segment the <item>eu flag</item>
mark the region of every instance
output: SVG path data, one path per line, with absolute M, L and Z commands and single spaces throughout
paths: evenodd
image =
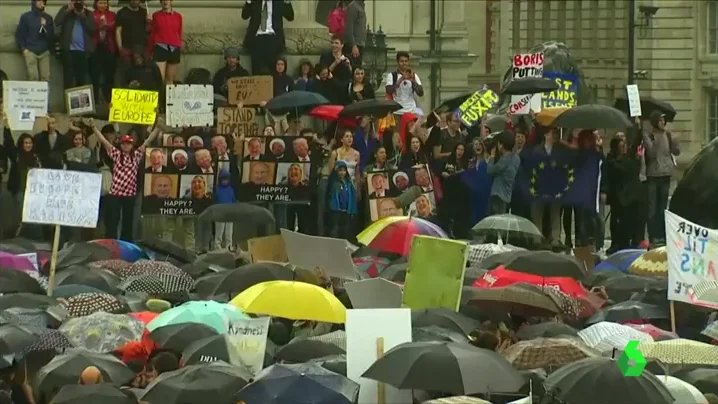
M 594 150 L 576 150 L 556 145 L 549 156 L 541 145 L 522 153 L 521 167 L 517 175 L 516 182 L 519 190 L 528 201 L 544 202 L 550 204 L 577 205 L 590 209 L 597 210 L 598 204 L 598 196 L 602 158 L 600 153 Z

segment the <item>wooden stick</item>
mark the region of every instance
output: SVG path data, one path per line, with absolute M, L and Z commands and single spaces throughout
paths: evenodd
M 386 387 L 384 383 L 377 383 L 377 404 L 386 404 L 386 391 L 385 387 Z M 376 343 L 376 359 L 378 360 L 382 358 L 384 354 L 384 337 L 378 337 Z
M 59 248 L 59 244 L 61 231 L 61 226 L 57 225 L 55 227 L 52 248 L 50 263 L 50 270 L 48 284 L 47 295 L 51 297 L 53 291 L 55 280 L 55 276 L 57 260 L 57 256 Z
M 676 333 L 676 323 L 675 308 L 674 301 L 670 301 L 669 308 L 670 306 L 670 310 L 671 328 L 673 333 Z

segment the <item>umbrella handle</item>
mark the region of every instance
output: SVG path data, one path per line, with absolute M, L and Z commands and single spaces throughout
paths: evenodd
M 377 385 L 377 404 L 386 404 L 386 387 L 384 383 L 379 382 Z M 376 341 L 376 358 L 377 360 L 381 359 L 384 355 L 384 337 L 378 337 Z

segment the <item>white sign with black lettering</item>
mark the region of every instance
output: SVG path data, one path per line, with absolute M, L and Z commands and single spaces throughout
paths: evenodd
M 626 86 L 626 89 L 629 106 L 630 117 L 640 117 L 642 114 L 640 94 L 637 84 L 631 84 Z
M 48 83 L 43 81 L 3 81 L 3 107 L 7 117 L 10 129 L 16 131 L 32 131 L 33 129 L 36 117 L 46 116 L 48 111 Z
M 214 121 L 213 105 L 214 103 L 214 93 L 212 85 L 167 85 L 166 108 L 167 125 L 173 127 L 191 127 L 214 126 Z
M 535 77 L 543 77 L 544 57 L 544 53 L 535 53 L 531 54 L 518 54 L 514 56 L 512 67 L 512 80 L 518 80 Z M 508 108 L 508 115 L 523 114 L 528 114 L 532 111 L 538 113 L 541 109 L 542 94 L 511 95 L 511 102 Z
M 234 352 L 230 352 L 230 361 L 232 365 L 243 367 L 255 376 L 261 371 L 264 366 L 264 360 L 268 333 L 270 321 L 270 317 L 261 317 L 259 318 L 253 318 L 241 319 L 231 318 L 227 320 L 227 332 L 228 338 L 234 348 Z
M 102 183 L 102 174 L 63 170 L 45 169 L 37 168 L 28 172 L 23 205 L 22 222 L 29 223 L 56 225 L 74 227 L 95 228 L 97 224 Z

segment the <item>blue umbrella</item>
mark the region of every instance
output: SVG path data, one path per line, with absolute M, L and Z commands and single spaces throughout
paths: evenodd
M 610 270 L 619 271 L 627 273 L 631 264 L 643 254 L 647 251 L 643 249 L 627 249 L 616 252 L 594 267 L 594 271 Z

